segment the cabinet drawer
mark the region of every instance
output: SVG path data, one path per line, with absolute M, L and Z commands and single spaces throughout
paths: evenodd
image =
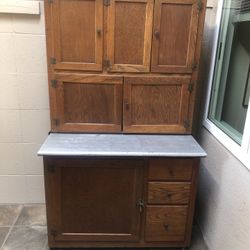
M 151 204 L 188 204 L 190 195 L 190 184 L 188 183 L 168 183 L 154 182 L 150 182 L 148 185 L 148 203 Z
M 149 174 L 148 176 L 149 180 L 158 181 L 156 180 L 173 181 L 182 181 L 180 180 L 186 181 L 191 180 L 192 174 L 192 169 L 193 161 L 194 160 L 185 158 L 173 159 L 169 159 L 160 158 L 156 159 L 150 159 L 149 164 Z
M 188 211 L 188 206 L 147 206 L 146 226 L 145 237 L 145 241 L 149 242 L 160 241 L 184 241 L 185 239 L 186 223 Z

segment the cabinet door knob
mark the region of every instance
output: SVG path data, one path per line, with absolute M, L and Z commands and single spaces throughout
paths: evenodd
M 157 39 L 159 39 L 160 35 L 160 33 L 157 29 L 156 31 L 155 29 L 154 34 Z
M 100 35 L 101 37 L 102 31 L 99 27 L 97 30 L 97 34 L 99 37 Z
M 126 102 L 124 104 L 126 110 L 129 110 L 130 105 L 129 104 L 126 100 Z
M 168 230 L 169 229 L 169 225 L 167 224 L 162 225 L 164 226 L 165 230 Z

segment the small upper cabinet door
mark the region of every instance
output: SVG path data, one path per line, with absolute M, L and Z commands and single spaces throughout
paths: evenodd
M 102 71 L 103 43 L 103 0 L 53 0 L 53 3 L 47 3 L 49 8 L 46 14 L 47 22 L 51 22 L 49 24 L 50 29 L 47 33 L 51 35 L 47 40 L 52 43 L 51 48 L 52 53 L 51 58 L 51 63 L 54 64 L 54 69 L 63 70 L 75 70 L 98 71 Z
M 109 61 L 109 66 L 108 71 L 113 72 L 149 72 L 150 68 L 151 41 L 152 31 L 153 7 L 153 0 L 111 0 L 108 9 L 108 22 L 107 45 L 107 58 Z
M 188 127 L 188 112 L 190 97 L 190 76 L 166 76 L 150 77 L 128 76 L 124 78 L 124 124 L 123 128 L 125 132 L 146 133 L 190 133 L 190 127 Z
M 174 73 L 191 73 L 195 62 L 194 60 L 198 26 L 199 9 L 198 0 L 159 0 L 155 1 L 153 34 L 151 72 Z
M 101 132 L 114 132 L 121 131 L 122 97 L 122 78 L 117 76 L 89 75 L 65 74 L 57 74 L 52 82 L 54 82 L 54 88 L 50 88 L 53 96 L 51 106 L 55 108 L 54 112 L 52 112 L 52 131 L 79 132 L 83 131 L 94 132 L 96 131 Z

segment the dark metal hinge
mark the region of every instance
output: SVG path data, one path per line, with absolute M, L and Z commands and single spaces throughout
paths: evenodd
M 110 6 L 110 0 L 103 0 L 104 7 L 105 6 Z
M 194 62 L 191 67 L 193 69 L 191 70 L 196 70 L 198 65 L 196 64 L 198 63 Z
M 185 129 L 186 129 L 190 127 L 190 121 L 189 120 L 185 120 L 184 123 L 184 125 Z
M 56 237 L 58 234 L 56 230 L 50 230 L 50 234 L 54 237 Z
M 197 5 L 197 7 L 198 11 L 202 11 L 203 7 L 203 5 L 202 0 L 198 0 Z
M 56 118 L 57 119 L 53 119 L 53 123 L 55 127 L 56 125 L 56 127 L 60 125 L 60 120 Z
M 103 63 L 104 67 L 106 68 L 110 68 L 111 65 L 110 60 L 105 59 Z
M 188 85 L 188 91 L 191 93 L 193 90 L 193 84 L 191 83 L 189 84 Z
M 57 80 L 53 79 L 51 81 L 51 86 L 54 88 L 58 87 L 57 86 Z
M 52 57 L 51 59 L 50 57 L 50 63 L 52 64 L 56 64 L 56 58 Z
M 47 168 L 48 172 L 53 173 L 55 172 L 55 168 L 54 165 L 48 165 Z
M 53 2 L 53 0 L 48 0 L 48 3 L 52 4 Z

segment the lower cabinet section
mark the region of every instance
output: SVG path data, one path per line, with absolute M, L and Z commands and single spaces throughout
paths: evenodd
M 198 169 L 198 158 L 190 158 L 182 159 L 174 158 L 170 160 L 166 158 L 100 158 L 94 157 L 90 158 L 54 157 L 44 157 L 45 182 L 49 243 L 50 248 L 97 247 L 165 247 L 169 246 L 184 247 L 190 244 L 193 213 Z M 161 162 L 161 166 L 169 169 L 169 163 L 176 175 L 188 180 L 176 181 L 174 178 L 159 182 L 151 173 L 158 170 L 156 163 L 154 170 L 154 162 Z M 192 174 L 189 180 L 189 171 L 183 172 L 188 174 L 181 175 L 180 162 L 187 162 L 187 166 L 183 166 L 191 169 Z

